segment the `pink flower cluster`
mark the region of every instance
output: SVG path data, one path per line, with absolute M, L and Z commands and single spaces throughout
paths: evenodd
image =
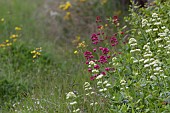
M 119 42 L 117 38 L 117 35 L 118 33 L 113 34 L 113 36 L 106 36 L 104 32 L 105 28 L 103 28 L 104 25 L 100 25 L 96 28 L 100 29 L 98 33 L 93 33 L 91 36 L 92 45 L 93 44 L 96 46 L 92 49 L 92 53 L 91 51 L 86 51 L 84 52 L 84 56 L 86 59 L 86 63 L 88 66 L 88 70 L 92 75 L 90 79 L 93 80 L 100 74 L 105 75 L 109 72 L 114 72 L 115 70 L 115 68 L 113 66 L 108 63 L 112 61 L 111 56 L 114 57 L 115 53 L 118 54 L 121 52 L 112 51 L 115 50 L 111 48 L 113 48 L 119 44 Z M 118 17 L 114 15 L 111 22 L 112 22 L 117 28 L 119 24 L 118 20 Z M 96 23 L 102 24 L 101 23 L 103 22 L 99 16 L 97 16 L 96 19 Z M 119 33 L 122 35 L 125 33 L 123 32 Z M 107 46 L 108 47 L 105 47 L 103 46 Z M 102 47 L 101 47 L 102 44 L 103 47 Z M 102 29 L 99 28 L 101 28 L 102 26 Z M 100 45 L 100 48 L 99 46 Z

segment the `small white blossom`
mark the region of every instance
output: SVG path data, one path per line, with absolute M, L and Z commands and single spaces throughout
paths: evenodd
M 165 29 L 167 27 L 164 26 L 162 27 L 161 28 L 161 29 Z
M 67 92 L 66 99 L 73 98 L 71 97 L 75 98 L 76 96 L 74 92 L 69 92 L 68 94 Z
M 71 102 L 70 105 L 74 105 L 78 103 L 75 101 L 73 102 Z
M 160 25 L 162 23 L 160 22 L 155 22 L 154 25 Z
M 154 18 L 158 18 L 158 14 L 157 13 L 153 13 L 152 16 Z
M 103 82 L 103 84 L 107 84 L 109 82 L 107 80 Z
M 90 61 L 89 63 L 90 65 L 94 65 L 96 63 L 94 61 Z
M 153 41 L 157 42 L 163 40 L 161 39 L 163 38 L 158 38 Z
M 146 30 L 146 33 L 153 31 L 151 30 L 153 29 L 150 29 Z
M 129 44 L 136 43 L 137 42 L 136 39 L 132 38 L 129 39 Z
M 101 74 L 97 76 L 96 79 L 100 79 L 105 75 Z
M 106 88 L 107 87 L 111 86 L 111 84 L 106 84 Z
M 90 83 L 89 82 L 85 82 L 84 85 L 84 87 L 89 87 L 90 85 Z
M 102 81 L 98 81 L 97 84 L 97 85 L 102 84 Z
M 77 112 L 81 110 L 79 108 L 75 110 L 73 110 L 73 112 Z
M 162 37 L 166 36 L 166 33 L 158 33 L 158 36 Z
M 150 59 L 146 59 L 145 61 L 144 59 L 144 63 L 146 63 L 150 61 Z
M 153 31 L 158 31 L 158 28 L 154 28 Z
M 157 79 L 157 77 L 153 75 L 152 76 L 151 74 L 150 79 L 155 80 Z
M 149 64 L 145 64 L 144 67 L 146 68 L 151 66 Z

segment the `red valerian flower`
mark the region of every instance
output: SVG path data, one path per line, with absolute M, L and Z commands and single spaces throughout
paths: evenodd
M 96 23 L 101 22 L 102 22 L 100 16 L 97 16 L 96 19 Z
M 104 69 L 106 70 L 104 71 L 109 71 L 111 69 L 108 67 Z
M 102 50 L 103 54 L 108 54 L 109 53 L 109 49 L 107 48 L 103 48 Z
M 100 55 L 100 59 L 97 61 L 99 62 L 103 64 L 103 63 L 107 63 L 107 56 L 102 55 L 101 57 Z
M 95 57 L 91 54 L 93 53 L 89 51 L 85 51 L 87 52 L 84 52 L 84 57 L 85 55 L 86 60 L 89 60 Z
M 97 34 L 93 34 L 92 33 L 91 38 L 93 44 L 97 44 L 99 42 L 99 38 L 98 38 Z
M 94 67 L 95 69 L 99 69 L 100 67 L 97 63 Z
M 118 42 L 117 38 L 113 36 L 110 40 L 112 46 L 116 46 L 118 43 Z

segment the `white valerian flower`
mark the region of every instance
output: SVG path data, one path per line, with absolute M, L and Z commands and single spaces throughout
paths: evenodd
M 70 105 L 74 105 L 78 103 L 75 101 L 73 102 L 71 102 Z
M 103 92 L 104 90 L 103 89 L 99 89 L 99 92 Z
M 166 36 L 166 33 L 158 33 L 158 36 L 162 37 Z
M 85 82 L 84 85 L 85 89 L 86 88 L 90 86 L 90 83 L 89 82 Z
M 87 88 L 90 90 L 93 88 L 91 87 Z
M 145 59 L 140 59 L 139 62 L 143 62 L 144 60 Z
M 159 43 L 158 47 L 164 47 L 164 45 L 160 44 Z
M 88 65 L 88 67 L 91 67 L 91 65 Z
M 107 84 L 109 82 L 107 80 L 103 82 L 103 84 Z
M 154 28 L 153 31 L 158 31 L 158 28 Z
M 73 112 L 77 112 L 81 110 L 79 108 L 75 110 L 73 110 Z
M 134 60 L 133 63 L 138 63 L 138 60 Z
M 150 79 L 155 80 L 157 79 L 157 77 L 153 75 L 152 76 L 151 74 Z
M 145 64 L 144 67 L 146 68 L 151 66 L 149 64 Z
M 97 76 L 96 79 L 100 79 L 105 75 L 101 74 Z
M 98 81 L 97 84 L 98 85 L 102 84 L 102 81 Z
M 150 61 L 150 59 L 146 59 L 145 61 L 144 59 L 144 63 L 146 63 Z
M 137 42 L 136 39 L 132 38 L 129 39 L 129 44 L 136 43 Z
M 95 92 L 91 92 L 91 94 L 95 94 Z
M 112 85 L 108 83 L 107 85 L 106 83 L 106 87 L 108 87 Z
M 100 71 L 96 69 L 94 69 L 93 68 L 92 73 L 98 73 Z
M 146 33 L 153 31 L 151 30 L 153 29 L 150 29 L 146 30 Z
M 142 50 L 138 49 L 135 49 L 136 52 L 140 52 Z
M 146 26 L 148 24 L 148 20 L 144 19 L 142 19 L 142 27 Z
M 90 89 L 88 88 L 83 89 L 86 91 Z
M 152 52 L 151 54 L 145 54 L 142 56 L 147 57 L 151 57 L 152 56 Z
M 169 40 L 169 37 L 164 37 L 165 40 Z
M 154 18 L 158 18 L 158 14 L 157 13 L 153 13 L 152 16 Z
M 94 104 L 95 103 L 90 103 L 90 106 L 93 106 Z
M 157 20 L 155 19 L 150 20 L 153 21 L 153 22 Z
M 91 94 L 87 93 L 86 96 L 87 96 Z
M 167 33 L 169 32 L 169 29 L 165 29 L 164 32 Z
M 132 46 L 132 47 L 137 45 L 137 43 L 134 43 L 129 45 Z
M 135 52 L 135 50 L 130 50 L 130 54 L 131 53 Z
M 161 39 L 163 38 L 158 38 L 153 41 L 157 42 L 163 40 Z
M 160 22 L 155 22 L 154 25 L 160 25 L 162 23 Z
M 94 65 L 96 63 L 94 61 L 90 61 L 89 63 L 90 65 Z
M 162 27 L 161 28 L 161 29 L 165 29 L 167 27 L 164 26 Z
M 157 67 L 153 70 L 156 71 L 162 70 L 161 69 L 161 67 Z
M 68 94 L 67 92 L 66 99 L 73 98 L 71 97 L 75 98 L 76 96 L 74 92 L 69 92 Z
M 107 91 L 107 88 L 104 88 L 103 91 Z

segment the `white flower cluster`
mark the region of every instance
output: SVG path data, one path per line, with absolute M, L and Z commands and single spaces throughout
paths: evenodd
M 148 27 L 150 28 L 148 29 L 146 29 L 145 32 L 148 33 L 153 32 L 151 31 L 155 32 L 159 30 L 159 26 L 162 24 L 161 19 L 161 17 L 160 19 L 157 13 L 153 13 L 151 18 L 147 19 L 142 19 L 142 28 L 147 26 Z
M 95 66 L 96 65 L 97 65 L 94 61 L 90 61 L 88 67 L 90 68 Z M 93 68 L 92 73 L 96 74 L 100 72 L 99 71 L 98 69 L 94 69 Z
M 76 96 L 74 92 L 70 92 L 66 94 L 66 99 L 75 98 L 76 98 Z
M 131 48 L 130 53 L 142 52 L 141 51 L 141 50 L 137 48 L 137 44 L 138 46 L 136 39 L 132 38 L 131 39 L 130 37 L 129 42 Z M 138 60 L 136 58 L 132 57 L 131 58 L 133 61 L 133 63 L 138 63 Z
M 99 88 L 99 92 L 103 92 L 107 91 L 108 87 L 109 87 L 111 86 L 110 82 L 109 84 L 107 80 L 104 81 L 100 80 L 97 82 L 97 87 Z

